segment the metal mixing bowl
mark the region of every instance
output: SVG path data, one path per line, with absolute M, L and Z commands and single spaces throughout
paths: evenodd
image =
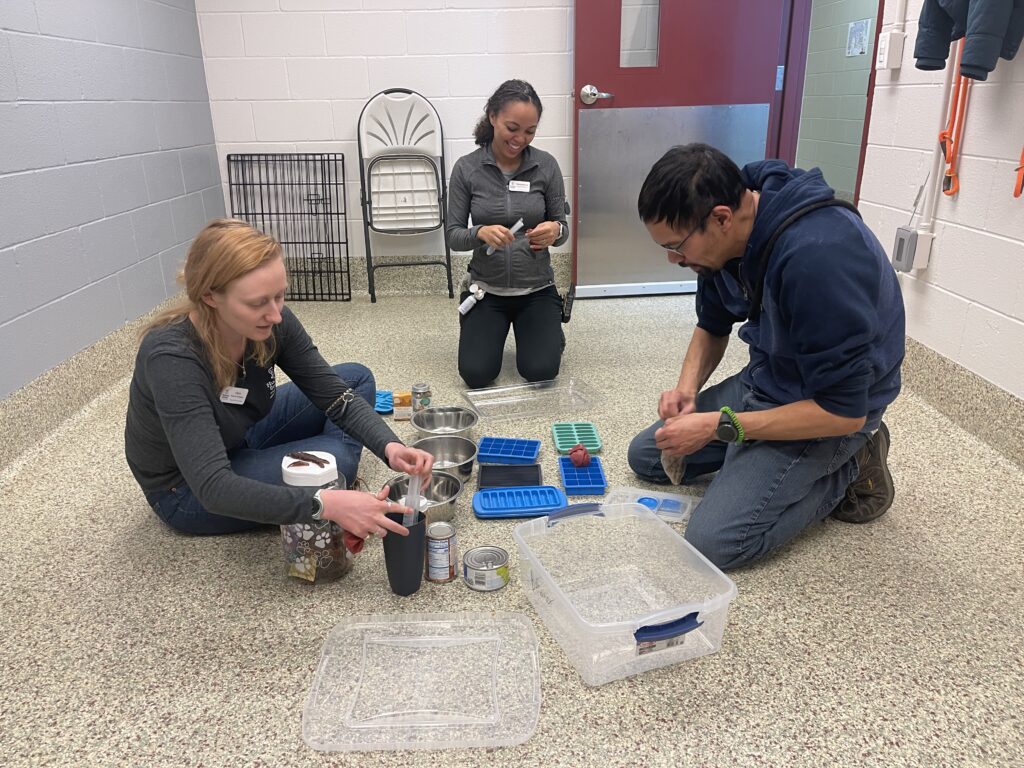
M 454 518 L 456 501 L 462 490 L 463 484 L 454 474 L 433 470 L 430 487 L 423 490 L 422 495 L 428 504 L 424 510 L 427 524 L 439 521 L 450 521 Z M 387 481 L 389 489 L 388 499 L 398 502 L 403 501 L 407 492 L 410 478 L 408 474 L 402 474 L 393 477 Z
M 476 426 L 478 419 L 477 413 L 470 409 L 458 406 L 430 407 L 418 412 L 413 413 L 411 419 L 412 426 L 420 432 L 427 435 L 458 435 L 464 437 L 471 437 L 472 430 Z
M 440 435 L 421 438 L 411 446 L 431 454 L 434 458 L 434 469 L 446 471 L 456 475 L 462 482 L 466 482 L 470 478 L 478 450 L 476 444 L 470 439 L 454 435 Z

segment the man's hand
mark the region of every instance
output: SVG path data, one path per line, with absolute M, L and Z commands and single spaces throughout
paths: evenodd
M 687 393 L 677 389 L 662 392 L 659 402 L 658 412 L 660 420 L 667 421 L 672 417 L 696 412 L 696 394 Z
M 719 417 L 719 412 L 690 412 L 671 417 L 665 420 L 665 424 L 655 432 L 655 443 L 657 448 L 673 455 L 689 455 L 704 447 L 714 439 Z

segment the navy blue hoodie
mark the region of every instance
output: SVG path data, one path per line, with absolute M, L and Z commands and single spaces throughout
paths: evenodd
M 766 266 L 761 263 L 763 247 L 783 220 L 808 203 L 834 198 L 834 191 L 826 184 L 819 170 L 802 171 L 777 160 L 750 163 L 741 170 L 747 187 L 761 192 L 753 228 L 743 256 L 728 263 L 722 271 L 698 282 L 698 326 L 716 336 L 728 336 L 734 323 L 747 320 L 755 277 L 764 269 L 765 279 L 761 316 L 742 325 L 739 335 L 750 347 L 750 360 L 740 377 L 764 400 L 780 405 L 811 398 L 828 412 L 845 417 L 876 417 L 899 395 L 901 366 L 905 348 L 905 315 L 899 283 L 882 246 L 856 214 L 841 207 L 824 207 L 800 218 L 782 233 Z

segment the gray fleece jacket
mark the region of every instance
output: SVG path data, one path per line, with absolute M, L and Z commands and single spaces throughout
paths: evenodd
M 563 178 L 558 164 L 550 154 L 528 145 L 522 153 L 522 163 L 510 182 L 498 167 L 488 144 L 456 161 L 448 187 L 447 235 L 450 247 L 458 251 L 474 251 L 468 270 L 472 278 L 496 287 L 523 289 L 539 288 L 554 282 L 549 250 L 532 251 L 524 232 L 545 221 L 560 221 L 564 226 L 562 236 L 554 243 L 559 246 L 568 239 L 567 210 Z M 524 222 L 513 243 L 487 256 L 487 245 L 476 238 L 480 226 L 499 224 L 510 228 L 520 217 Z M 473 226 L 468 227 L 471 215 Z
M 125 432 L 125 452 L 129 467 L 143 491 L 167 490 L 185 481 L 205 508 L 217 514 L 266 523 L 297 523 L 310 521 L 314 488 L 272 485 L 238 475 L 233 471 L 229 453 L 245 445 L 246 430 L 269 413 L 276 397 L 275 365 L 285 372 L 319 409 L 326 410 L 349 386 L 327 364 L 297 318 L 286 305 L 282 311 L 282 322 L 274 327 L 275 352 L 265 368 L 249 358 L 235 385 L 248 390 L 244 404 L 222 403 L 201 342 L 189 319 L 149 331 L 140 344 L 130 389 Z M 401 441 L 362 398 L 356 397 L 339 417 L 333 410 L 329 415 L 337 425 L 383 460 L 386 444 Z

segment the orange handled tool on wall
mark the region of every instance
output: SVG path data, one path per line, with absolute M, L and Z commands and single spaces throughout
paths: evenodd
M 1019 199 L 1024 191 L 1024 149 L 1022 149 L 1020 161 L 1016 170 L 1017 173 L 1013 196 Z
M 955 73 L 955 81 L 946 128 L 939 135 L 939 141 L 947 166 L 943 180 L 943 193 L 948 196 L 955 196 L 959 190 L 959 180 L 957 170 L 958 159 L 962 142 L 969 92 L 972 82 L 970 78 Z M 959 41 L 955 72 L 959 70 L 965 39 Z

